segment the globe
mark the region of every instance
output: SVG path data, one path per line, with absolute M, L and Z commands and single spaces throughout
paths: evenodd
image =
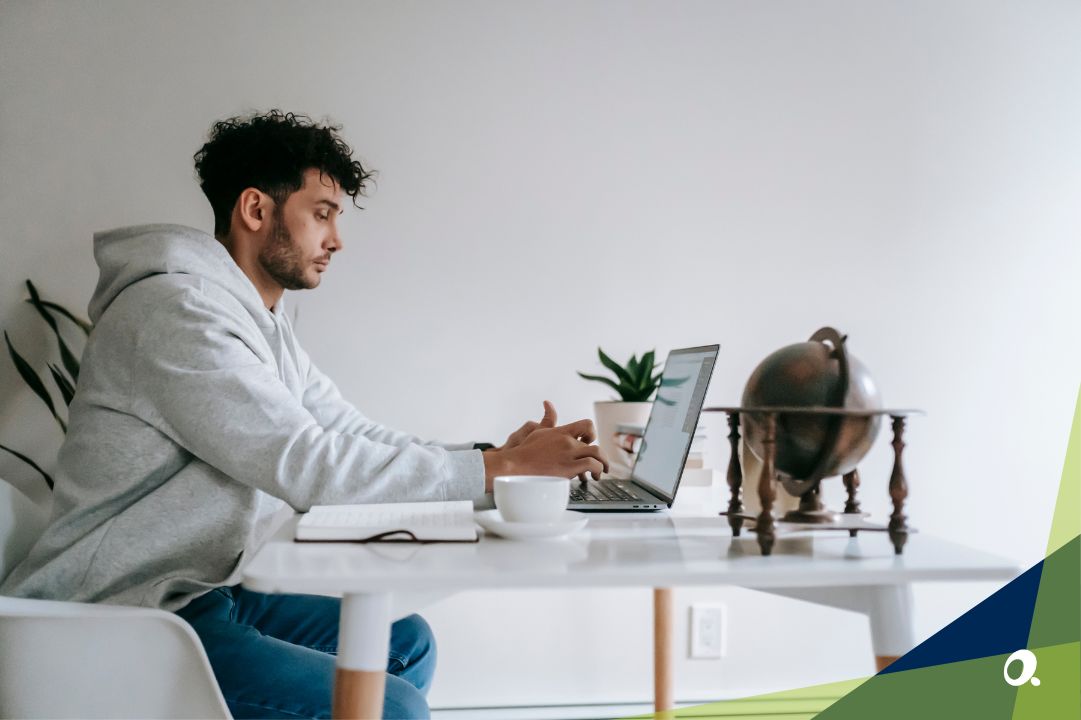
M 845 350 L 845 338 L 836 330 L 828 327 L 819 330 L 807 341 L 786 346 L 769 355 L 755 368 L 746 384 L 741 404 L 745 407 L 794 407 L 878 410 L 882 408 L 881 396 L 865 365 Z M 821 478 L 845 474 L 855 469 L 872 445 L 880 428 L 880 416 L 782 414 L 777 415 L 774 465 L 789 493 L 799 495 L 814 487 Z M 746 410 L 741 417 L 745 445 L 759 460 L 763 459 L 764 414 Z

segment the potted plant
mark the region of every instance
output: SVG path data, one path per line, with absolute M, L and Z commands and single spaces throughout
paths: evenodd
M 53 477 L 28 455 L 0 442 L 0 466 L 6 466 L 9 457 L 13 457 L 42 478 L 44 482 L 33 482 L 21 473 L 14 473 L 16 478 L 5 476 L 0 467 L 0 501 L 10 506 L 8 512 L 12 522 L 0 526 L 0 581 L 24 557 L 47 524 L 52 504 Z M 88 336 L 91 328 L 90 323 L 76 316 L 58 304 L 42 299 L 33 283 L 27 279 L 28 300 L 55 337 L 60 363 L 47 362 L 48 374 L 38 372 L 24 356 L 17 351 L 8 333 L 3 332 L 7 353 L 22 381 L 42 400 L 62 431 L 66 432 L 65 407 L 70 404 L 78 377 L 80 365 L 78 347 L 68 345 L 61 333 L 58 321 L 70 321 Z M 49 388 L 50 376 L 55 389 Z
M 625 365 L 620 365 L 598 347 L 598 356 L 603 366 L 612 372 L 613 378 L 577 372 L 583 379 L 604 383 L 618 394 L 619 400 L 595 401 L 594 408 L 598 445 L 609 461 L 610 473 L 626 478 L 630 473 L 633 455 L 621 446 L 617 439 L 622 426 L 642 428 L 647 423 L 652 405 L 651 401 L 660 384 L 661 370 L 655 366 L 655 350 L 648 351 L 639 358 L 633 354 Z
M 65 408 L 70 405 L 74 394 L 80 367 L 80 359 L 63 338 L 56 318 L 66 319 L 76 326 L 88 337 L 92 328 L 89 322 L 76 316 L 61 305 L 42 299 L 34 284 L 28 279 L 26 285 L 30 297 L 25 301 L 31 304 L 55 336 L 61 363 L 47 363 L 48 370 Z M 8 354 L 22 380 L 45 405 L 63 432 L 68 431 L 62 407 L 57 403 L 49 389 L 46 381 L 16 349 L 8 333 L 3 331 Z M 4 444 L 0 444 L 0 451 L 15 457 L 42 477 L 50 492 L 53 487 L 53 479 L 46 470 L 28 456 Z M 22 487 L 22 491 L 32 496 L 38 495 Z

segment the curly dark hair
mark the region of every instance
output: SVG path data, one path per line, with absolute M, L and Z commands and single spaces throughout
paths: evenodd
M 317 169 L 333 178 L 358 208 L 357 197 L 365 194 L 368 182 L 374 174 L 352 158 L 352 150 L 337 134 L 341 126 L 315 124 L 310 117 L 274 109 L 265 113 L 234 117 L 217 122 L 211 128 L 208 140 L 194 155 L 195 167 L 203 191 L 212 206 L 215 218 L 215 235 L 221 237 L 229 233 L 232 212 L 238 198 L 245 188 L 254 187 L 270 195 L 279 206 L 291 194 L 302 188 L 304 171 Z

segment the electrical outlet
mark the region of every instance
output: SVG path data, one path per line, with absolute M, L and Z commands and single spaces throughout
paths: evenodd
M 726 616 L 726 605 L 715 603 L 695 603 L 690 606 L 689 641 L 689 657 L 693 659 L 716 659 L 725 655 L 726 630 L 725 626 Z

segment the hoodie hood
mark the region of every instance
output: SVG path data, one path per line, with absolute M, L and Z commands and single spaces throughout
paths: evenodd
M 274 320 L 266 309 L 258 292 L 221 243 L 206 232 L 185 226 L 172 224 L 155 224 L 120 228 L 94 233 L 94 257 L 100 269 L 100 277 L 88 308 L 90 321 L 96 323 L 119 294 L 128 287 L 151 276 L 166 273 L 190 274 L 220 286 L 237 298 L 261 327 L 273 326 Z M 275 306 L 275 312 L 280 312 L 281 302 Z

